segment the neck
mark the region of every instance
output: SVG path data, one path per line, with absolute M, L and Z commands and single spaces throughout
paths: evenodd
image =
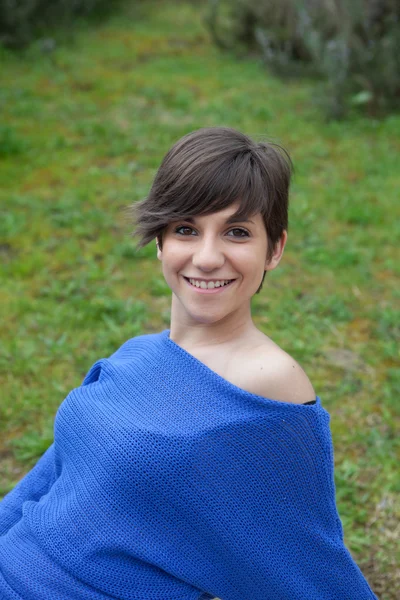
M 228 315 L 221 319 L 213 321 L 211 315 L 197 319 L 193 316 L 187 314 L 183 314 L 180 306 L 175 306 L 178 302 L 173 294 L 171 310 L 170 337 L 173 341 L 185 349 L 207 347 L 219 346 L 224 344 L 231 345 L 242 342 L 260 333 L 252 321 L 250 306 L 239 314 L 235 313 Z

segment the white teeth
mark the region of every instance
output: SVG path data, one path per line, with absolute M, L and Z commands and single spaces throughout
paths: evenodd
M 223 280 L 214 282 L 210 282 L 200 281 L 192 279 L 189 279 L 190 283 L 195 286 L 204 289 L 213 289 L 216 287 L 221 287 L 229 283 L 229 280 Z

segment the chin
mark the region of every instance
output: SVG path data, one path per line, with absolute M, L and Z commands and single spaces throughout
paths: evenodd
M 185 311 L 188 319 L 200 324 L 207 325 L 211 325 L 225 321 L 229 319 L 235 311 L 231 309 L 222 311 L 222 310 L 212 312 L 206 309 L 199 311 L 191 311 L 190 309 L 186 309 Z
M 205 325 L 211 325 L 221 320 L 221 317 L 216 316 L 213 318 L 212 316 L 204 314 L 200 314 L 196 315 L 192 314 L 189 313 L 187 316 L 189 320 L 191 320 L 194 322 Z

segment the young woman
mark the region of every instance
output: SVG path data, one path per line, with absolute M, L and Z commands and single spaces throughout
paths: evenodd
M 166 154 L 147 198 L 132 207 L 140 246 L 157 239 L 157 256 L 172 294 L 170 330 L 142 335 L 125 342 L 113 355 L 95 362 L 80 387 L 71 391 L 56 413 L 53 445 L 0 505 L 0 598 L 6 600 L 204 600 L 216 597 L 227 600 L 377 600 L 343 542 L 343 529 L 336 507 L 329 416 L 299 364 L 254 325 L 251 314 L 251 298 L 260 291 L 265 274 L 279 265 L 287 238 L 288 193 L 291 168 L 287 155 L 271 144 L 258 143 L 229 128 L 205 128 L 186 135 Z

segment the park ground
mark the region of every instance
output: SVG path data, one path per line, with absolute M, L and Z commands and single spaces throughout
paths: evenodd
M 400 116 L 377 120 L 354 117 L 346 122 L 327 122 L 315 101 L 315 82 L 277 79 L 268 74 L 260 60 L 222 53 L 211 44 L 205 25 L 203 4 L 172 2 L 143 2 L 100 23 L 80 23 L 73 35 L 56 42 L 37 42 L 21 55 L 1 50 L 0 122 L 0 230 L 2 339 L 0 349 L 1 404 L 0 409 L 0 496 L 10 490 L 51 443 L 55 412 L 68 391 L 80 384 L 85 373 L 99 357 L 111 354 L 123 341 L 140 333 L 158 331 L 169 326 L 170 293 L 163 280 L 153 243 L 137 252 L 122 208 L 146 195 L 162 155 L 182 135 L 201 126 L 229 125 L 256 137 L 265 135 L 289 149 L 296 169 L 292 190 L 288 245 L 281 266 L 270 275 L 252 305 L 257 326 L 301 363 L 330 414 L 335 456 L 336 495 L 346 543 L 380 600 L 394 600 L 400 592 L 400 575 L 396 567 L 399 538 L 399 427 L 398 394 L 400 379 L 398 364 L 399 315 L 398 252 L 400 221 L 398 212 Z

